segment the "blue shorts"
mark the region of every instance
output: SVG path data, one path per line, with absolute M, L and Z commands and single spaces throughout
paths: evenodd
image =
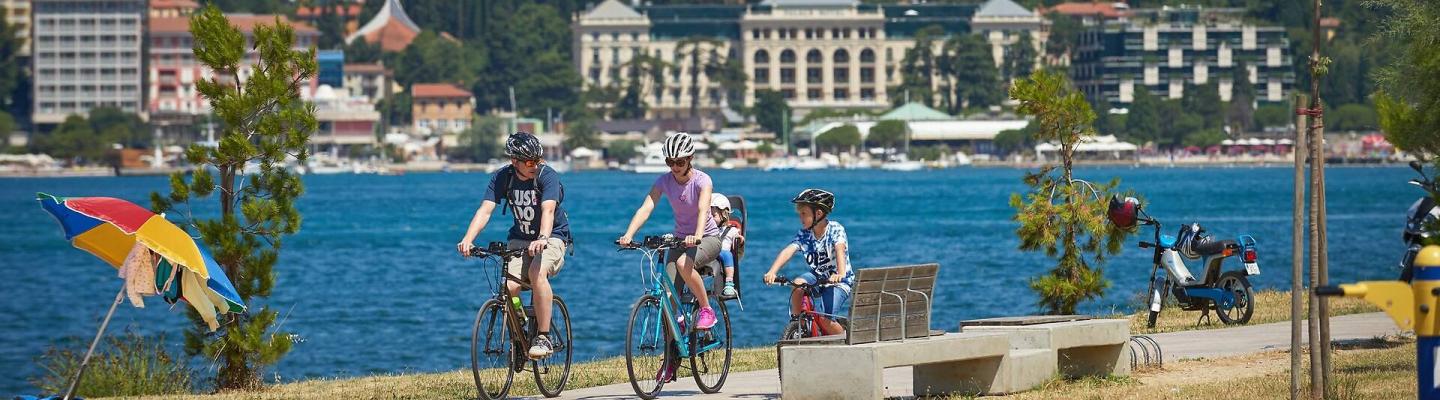
M 847 284 L 839 283 L 832 286 L 821 286 L 810 289 L 810 294 L 816 311 L 825 314 L 837 316 L 843 316 L 843 307 L 850 297 L 850 288 Z M 796 277 L 810 284 L 814 284 L 820 281 L 813 272 L 808 272 Z

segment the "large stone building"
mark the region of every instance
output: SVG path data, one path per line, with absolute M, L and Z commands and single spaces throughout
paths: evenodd
M 1283 27 L 1258 25 L 1243 19 L 1243 9 L 1166 8 L 1133 10 L 1127 19 L 1110 20 L 1092 27 L 1080 38 L 1071 72 L 1076 85 L 1093 101 L 1103 98 L 1113 104 L 1131 104 L 1137 88 L 1146 87 L 1152 94 L 1166 98 L 1182 98 L 1186 86 L 1215 83 L 1222 101 L 1229 101 L 1237 76 L 1247 79 L 1254 87 L 1256 100 L 1264 102 L 1281 102 L 1294 84 L 1295 76 L 1287 37 Z
M 702 116 L 718 114 L 730 102 L 717 81 L 702 73 L 692 89 L 690 76 L 693 69 L 691 52 L 699 52 L 699 67 L 724 59 L 739 58 L 748 77 L 743 93 L 734 100 L 752 106 L 758 90 L 780 91 L 799 114 L 817 108 L 889 108 L 895 95 L 887 88 L 901 83 L 899 71 L 904 56 L 914 44 L 913 34 L 928 26 L 938 26 L 948 34 L 981 34 L 991 45 L 997 65 L 1003 60 L 1004 50 L 1024 32 L 1029 32 L 1038 51 L 1047 35 L 1043 18 L 1009 0 L 990 0 L 983 4 L 915 4 L 882 6 L 862 4 L 857 0 L 768 0 L 756 5 L 664 5 L 628 6 L 617 0 L 607 0 L 577 16 L 573 24 L 575 64 L 588 87 L 622 87 L 629 74 L 628 68 L 637 55 L 651 55 L 675 67 L 667 70 L 660 86 L 646 81 L 644 99 L 653 118 L 689 117 L 693 98 Z M 698 41 L 694 38 L 709 38 L 715 41 Z
M 144 113 L 142 83 L 143 43 L 146 2 L 142 0 L 33 0 L 32 71 L 34 86 L 32 121 L 37 124 L 58 124 L 71 114 L 87 114 L 92 108 L 109 106 L 133 113 Z

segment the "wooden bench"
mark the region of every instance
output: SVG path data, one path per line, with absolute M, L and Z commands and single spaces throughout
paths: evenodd
M 851 299 L 849 327 L 845 335 L 780 341 L 782 397 L 789 399 L 872 399 L 884 397 L 883 369 L 892 367 L 913 366 L 915 395 L 998 394 L 1022 391 L 1043 383 L 1053 376 L 1056 363 L 1054 351 L 1012 349 L 1010 336 L 1004 333 L 948 333 L 929 329 L 938 264 L 858 269 Z

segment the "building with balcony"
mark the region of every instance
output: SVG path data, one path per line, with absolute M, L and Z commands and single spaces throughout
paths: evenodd
M 70 114 L 86 114 L 95 107 L 114 107 L 130 113 L 143 113 L 142 68 L 142 42 L 147 3 L 143 0 L 33 0 L 31 4 L 33 12 L 32 73 L 34 84 L 32 120 L 35 124 L 46 125 L 59 124 Z
M 311 99 L 315 106 L 317 125 L 317 130 L 311 135 L 310 142 L 317 151 L 333 150 L 333 154 L 350 154 L 353 148 L 361 146 L 372 146 L 378 143 L 376 128 L 381 118 L 379 113 L 364 97 L 350 96 L 327 85 L 320 85 Z
M 343 86 L 350 96 L 362 97 L 373 104 L 383 100 L 391 94 L 403 89 L 395 86 L 392 73 L 381 64 L 375 63 L 373 64 L 344 64 L 343 69 Z
M 398 0 L 386 0 L 380 9 L 370 21 L 348 35 L 344 40 L 347 45 L 358 39 L 380 47 L 383 52 L 402 52 L 422 30 L 408 16 Z
M 182 17 L 170 18 L 155 18 L 148 21 L 150 42 L 146 109 L 151 115 L 160 114 L 201 115 L 210 113 L 210 103 L 197 92 L 196 81 L 213 78 L 214 72 L 193 57 L 193 37 L 189 31 L 189 19 Z M 231 24 L 239 28 L 246 38 L 246 48 L 251 49 L 237 74 L 242 81 L 251 74 L 251 67 L 258 56 L 253 50 L 253 34 L 255 26 L 262 24 L 271 25 L 279 21 L 289 24 L 296 32 L 295 50 L 306 50 L 318 43 L 319 31 L 305 24 L 290 21 L 283 16 L 243 14 L 226 15 Z M 301 90 L 311 94 L 318 84 L 312 80 Z
M 1113 104 L 1130 104 L 1138 87 L 1143 87 L 1153 94 L 1165 98 L 1182 98 L 1187 85 L 1216 84 L 1222 101 L 1229 101 L 1238 75 L 1255 87 L 1256 101 L 1281 103 L 1294 84 L 1295 74 L 1284 27 L 1259 25 L 1243 19 L 1243 9 L 1167 8 L 1133 10 L 1128 20 L 1112 20 L 1092 27 L 1080 37 L 1071 73 L 1074 82 L 1091 101 L 1106 100 Z
M 990 42 L 997 65 L 1004 59 L 1005 46 L 1015 42 L 1021 32 L 1028 32 L 1039 50 L 1047 37 L 1042 18 L 1009 0 L 990 0 L 982 4 L 913 4 L 878 6 L 851 0 L 767 0 L 757 5 L 647 5 L 631 7 L 616 0 L 607 0 L 577 16 L 573 22 L 575 64 L 588 87 L 624 87 L 632 62 L 639 54 L 657 57 L 674 67 L 666 70 L 662 86 L 646 81 L 644 91 L 650 118 L 689 118 L 692 101 L 701 116 L 715 116 L 733 101 L 752 107 L 758 90 L 773 90 L 782 93 L 799 114 L 818 108 L 890 108 L 894 95 L 887 88 L 902 83 L 899 70 L 907 52 L 914 46 L 914 34 L 925 27 L 938 26 L 948 35 L 979 33 Z M 701 72 L 692 88 L 691 73 L 737 57 L 749 77 L 742 92 L 731 98 L 716 80 Z
M 412 111 L 411 115 L 414 133 L 421 136 L 440 136 L 444 147 L 455 146 L 458 134 L 470 128 L 474 114 L 474 98 L 471 92 L 452 84 L 444 83 L 431 83 L 429 84 L 414 84 L 411 89 L 412 101 Z

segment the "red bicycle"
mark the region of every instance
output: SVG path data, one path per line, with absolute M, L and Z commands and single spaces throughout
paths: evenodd
M 801 312 L 791 317 L 784 329 L 776 348 L 777 370 L 783 372 L 783 366 L 780 360 L 780 347 L 788 341 L 793 342 L 800 339 L 843 334 L 843 330 L 834 333 L 824 328 L 823 324 L 817 323 L 817 318 L 826 317 L 838 323 L 843 327 L 848 327 L 848 320 L 842 316 L 817 312 L 814 306 L 814 299 L 817 289 L 834 285 L 827 283 L 823 284 L 795 283 L 792 278 L 781 276 L 776 276 L 775 280 L 769 283 L 790 286 L 801 291 Z

